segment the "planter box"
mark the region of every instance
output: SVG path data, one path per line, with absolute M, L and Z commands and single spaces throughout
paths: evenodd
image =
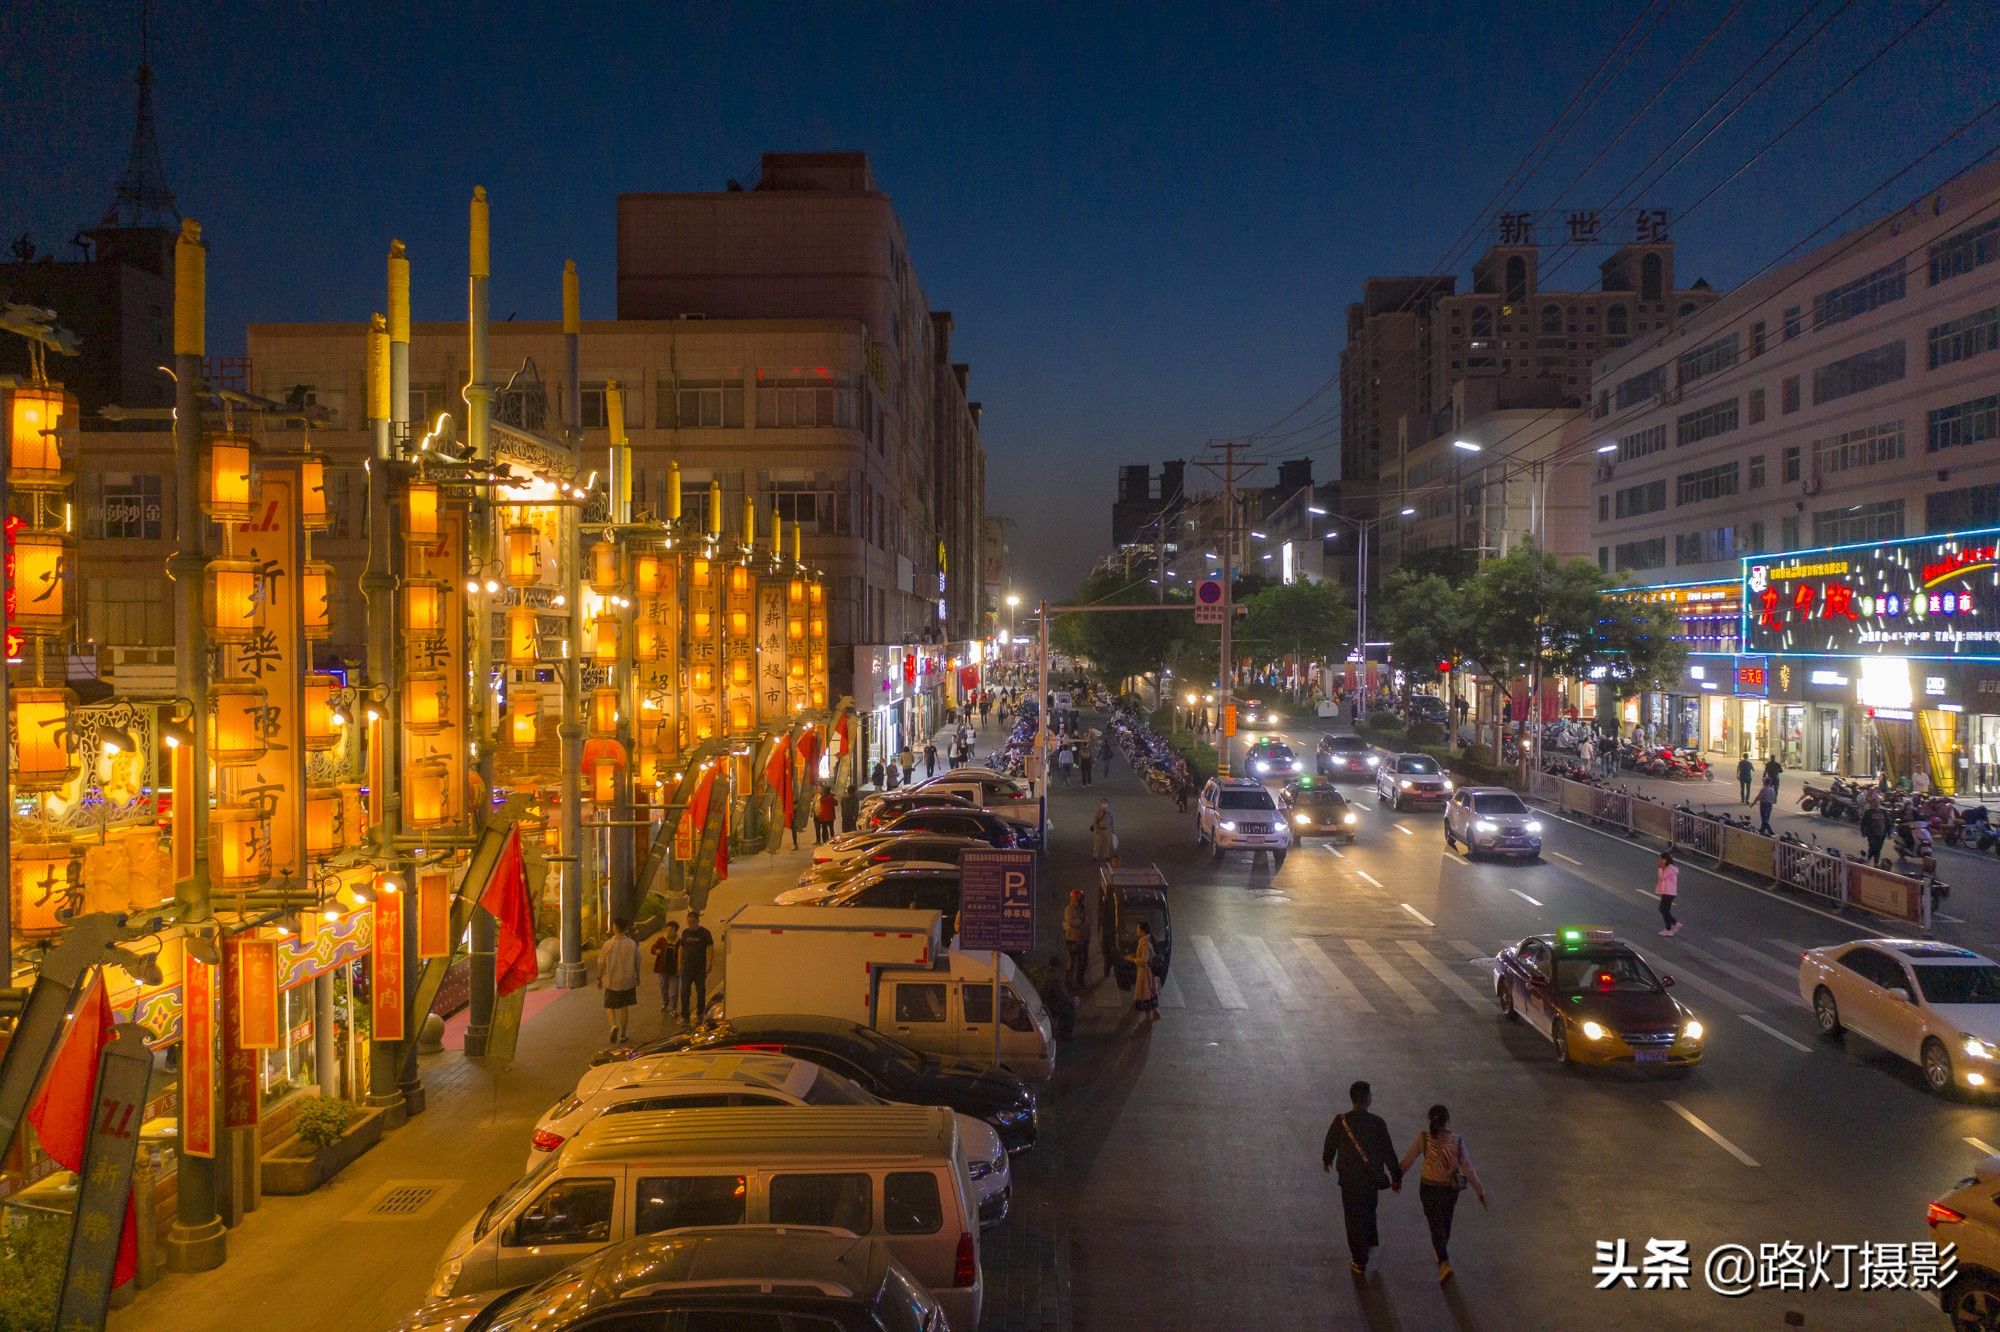
M 294 1135 L 286 1138 L 260 1161 L 262 1193 L 274 1195 L 301 1195 L 313 1191 L 378 1143 L 386 1126 L 382 1110 L 364 1107 L 360 1109 L 339 1141 L 324 1148 L 311 1148 Z

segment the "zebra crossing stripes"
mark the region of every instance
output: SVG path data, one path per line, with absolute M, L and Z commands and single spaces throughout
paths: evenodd
M 1166 1009 L 1180 1009 L 1185 1007 L 1185 998 L 1170 971 L 1170 975 L 1161 984 L 1158 1003 L 1160 1007 Z
M 1346 943 L 1350 950 L 1410 1008 L 1419 1014 L 1435 1014 L 1437 1010 L 1427 997 L 1392 967 L 1372 945 L 1360 939 L 1347 939 Z
M 1243 936 L 1241 942 L 1277 993 L 1281 1007 L 1293 1011 L 1304 1010 L 1311 1006 L 1306 997 L 1294 983 L 1291 974 L 1279 961 L 1267 942 L 1259 936 Z
M 1345 1005 L 1360 1013 L 1371 1014 L 1376 1012 L 1375 1006 L 1312 938 L 1294 938 L 1297 953 L 1327 984 Z
M 1711 969 L 1763 991 L 1788 1008 L 1802 1003 L 1796 991 L 1783 988 L 1739 966 L 1703 949 L 1676 939 L 1674 945 Z
M 1249 1006 L 1231 977 L 1213 940 L 1206 936 L 1194 936 L 1193 943 L 1206 977 L 1221 1007 L 1228 1009 L 1243 1009 Z
M 1480 1011 L 1487 1011 L 1493 1002 L 1451 971 L 1413 940 L 1400 940 L 1398 945 L 1421 967 L 1442 983 L 1469 1006 Z

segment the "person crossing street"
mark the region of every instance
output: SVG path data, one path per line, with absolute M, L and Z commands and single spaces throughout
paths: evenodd
M 1350 1086 L 1351 1110 L 1333 1119 L 1323 1141 L 1322 1171 L 1336 1171 L 1341 1197 L 1346 1235 L 1350 1251 L 1350 1271 L 1357 1280 L 1365 1278 L 1371 1252 L 1380 1242 L 1377 1220 L 1378 1194 L 1385 1189 L 1400 1191 L 1403 1173 L 1385 1122 L 1371 1112 L 1372 1090 L 1368 1082 L 1360 1079 Z

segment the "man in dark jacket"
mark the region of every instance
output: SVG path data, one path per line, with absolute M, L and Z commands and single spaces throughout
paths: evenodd
M 1755 775 L 1755 768 L 1747 752 L 1740 758 L 1736 773 L 1740 790 L 1740 803 L 1748 805 L 1751 800 L 1752 785 Z
M 1769 755 L 1763 770 L 1765 777 L 1774 787 L 1778 785 L 1780 776 L 1783 771 L 1783 766 L 1775 755 Z
M 1365 1278 L 1370 1251 L 1379 1244 L 1377 1212 L 1378 1192 L 1386 1187 L 1399 1191 L 1402 1173 L 1385 1121 L 1369 1112 L 1373 1092 L 1366 1081 L 1355 1081 L 1350 1088 L 1352 1110 L 1333 1119 L 1323 1144 L 1323 1169 L 1337 1172 L 1347 1237 L 1351 1253 L 1350 1269 L 1356 1278 Z
M 1881 862 L 1883 846 L 1891 828 L 1891 819 L 1877 791 L 1869 790 L 1863 812 L 1860 818 L 1860 830 L 1866 841 L 1868 861 L 1872 864 Z

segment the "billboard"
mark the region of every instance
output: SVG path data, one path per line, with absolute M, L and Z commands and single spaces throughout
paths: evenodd
M 2000 660 L 2000 528 L 1977 531 L 1755 557 L 1743 561 L 1743 649 L 1749 653 L 1837 656 L 1893 655 L 1917 659 Z

